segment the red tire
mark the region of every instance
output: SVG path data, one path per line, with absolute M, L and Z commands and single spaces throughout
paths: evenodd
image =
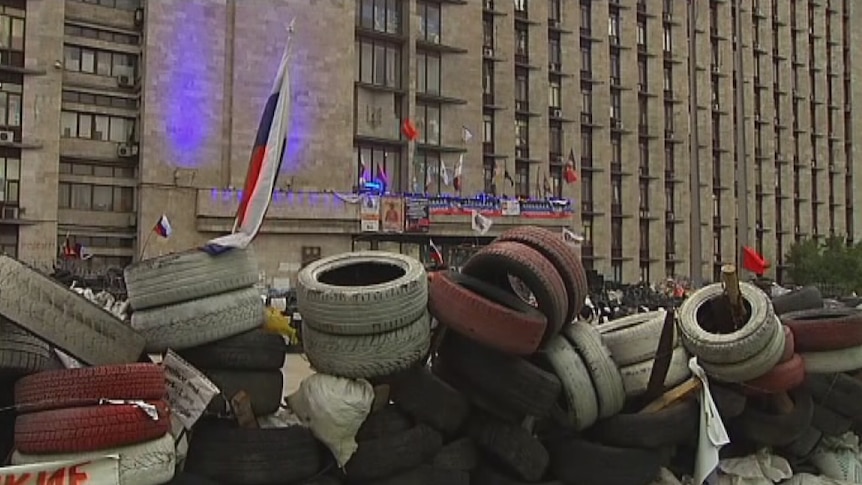
M 526 245 L 539 252 L 556 268 L 564 283 L 568 299 L 568 309 L 565 319 L 565 323 L 572 322 L 583 306 L 589 290 L 585 271 L 582 263 L 576 251 L 564 242 L 560 234 L 535 226 L 522 226 L 508 230 L 498 237 L 496 241 L 512 241 Z
M 788 361 L 796 354 L 795 343 L 795 338 L 793 333 L 791 329 L 786 326 L 782 326 L 785 336 L 785 341 L 784 352 L 778 363 L 783 363 Z
M 462 274 L 443 272 L 431 274 L 429 289 L 429 311 L 441 324 L 470 339 L 508 354 L 519 355 L 532 355 L 538 348 L 546 331 L 547 321 L 544 315 L 512 294 L 476 279 Z
M 44 411 L 18 416 L 15 423 L 15 446 L 18 451 L 27 454 L 46 454 L 83 453 L 125 446 L 153 440 L 163 436 L 170 431 L 170 414 L 166 403 L 162 401 L 149 402 L 158 410 L 158 419 L 154 419 L 137 406 L 130 404 L 111 404 Z
M 862 311 L 856 309 L 834 308 L 822 308 L 824 309 L 805 310 L 786 314 L 781 316 L 783 323 L 789 327 L 794 333 L 796 348 L 797 352 L 815 352 L 844 349 L 862 345 Z
M 774 394 L 788 391 L 801 385 L 805 379 L 805 370 L 803 360 L 799 354 L 794 354 L 792 358 L 784 363 L 780 363 L 765 375 L 740 385 L 742 392 L 747 395 L 770 394 Z
M 558 334 L 562 327 L 568 310 L 568 302 L 565 286 L 561 277 L 555 266 L 539 252 L 526 245 L 517 242 L 504 241 L 493 243 L 473 255 L 462 267 L 462 273 L 484 281 L 505 290 L 511 290 L 510 275 L 519 279 L 528 287 L 535 297 L 538 308 L 547 318 L 547 326 L 544 338 L 546 340 Z
M 160 400 L 166 396 L 166 382 L 163 368 L 157 364 L 137 363 L 128 364 L 48 371 L 21 378 L 15 385 L 15 402 L 21 412 L 27 413 L 43 410 L 95 405 L 102 399 L 133 400 Z

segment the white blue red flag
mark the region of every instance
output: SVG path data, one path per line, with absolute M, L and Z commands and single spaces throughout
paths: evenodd
M 291 107 L 290 80 L 288 64 L 290 39 L 288 39 L 273 85 L 270 95 L 266 102 L 253 147 L 244 187 L 241 196 L 232 234 L 210 240 L 202 249 L 211 254 L 218 254 L 234 248 L 246 248 L 256 236 L 260 229 L 271 201 L 277 177 L 281 167 L 287 136 L 289 132 Z
M 153 229 L 155 233 L 161 237 L 166 239 L 170 237 L 172 233 L 172 227 L 168 218 L 165 214 L 162 214 L 155 225 Z

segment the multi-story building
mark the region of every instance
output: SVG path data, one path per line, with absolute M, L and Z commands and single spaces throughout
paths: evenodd
M 0 0 L 0 155 L 5 159 L 0 249 L 40 266 L 51 265 L 67 235 L 95 255 L 86 265 L 122 265 L 135 257 L 188 248 L 230 228 L 259 116 L 270 87 L 291 18 L 296 20 L 292 59 L 293 111 L 290 142 L 269 219 L 255 244 L 269 278 L 290 276 L 305 262 L 319 256 L 366 247 L 417 252 L 429 235 L 379 239 L 358 232 L 358 207 L 345 201 L 358 186 L 362 164 L 372 173 L 384 170 L 395 192 L 453 193 L 440 174 L 463 158 L 463 193 L 575 200 L 573 217 L 543 222 L 584 234 L 584 264 L 616 279 L 629 281 L 699 273 L 709 280 L 722 263 L 737 259 L 739 239 L 761 251 L 781 273 L 782 256 L 796 239 L 834 234 L 862 240 L 862 191 L 852 190 L 862 170 L 862 107 L 862 57 L 862 39 L 849 26 L 862 20 L 862 9 L 853 0 L 591 0 L 313 0 L 304 3 L 285 0 Z M 467 216 L 433 217 L 430 237 L 455 244 L 472 235 Z M 170 218 L 175 234 L 166 241 L 150 235 L 152 226 L 163 212 Z M 419 138 L 408 143 L 401 128 L 407 119 L 415 123 Z M 529 220 L 519 217 L 495 220 L 495 230 Z M 566 164 L 573 158 L 579 181 L 567 183 Z M 736 48 L 741 54 L 741 87 L 737 85 Z

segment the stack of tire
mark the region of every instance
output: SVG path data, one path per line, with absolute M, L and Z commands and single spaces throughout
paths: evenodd
M 284 343 L 280 337 L 263 333 L 261 329 L 264 319 L 264 304 L 259 292 L 253 285 L 259 280 L 258 265 L 251 250 L 234 249 L 214 256 L 200 250 L 192 250 L 141 261 L 125 268 L 125 279 L 130 303 L 134 311 L 131 317 L 131 325 L 146 337 L 146 352 L 160 355 L 170 349 L 195 361 L 223 393 L 210 404 L 210 411 L 221 414 L 227 411 L 227 402 L 242 389 L 250 398 L 253 410 L 260 415 L 272 413 L 279 407 L 283 379 L 280 372 L 284 359 Z
M 119 455 L 119 485 L 159 485 L 169 482 L 174 475 L 176 460 L 174 440 L 170 433 L 170 412 L 165 402 L 166 386 L 163 369 L 158 365 L 142 363 L 46 371 L 23 378 L 15 384 L 15 404 L 19 413 L 15 423 L 15 452 L 12 457 L 12 464 L 27 464 L 64 461 L 81 461 L 112 455 Z
M 600 437 L 616 436 L 613 421 L 626 406 L 626 383 L 596 327 L 574 321 L 587 295 L 586 275 L 576 253 L 558 234 L 536 227 L 519 227 L 503 233 L 498 239 L 472 256 L 462 268 L 462 273 L 437 273 L 431 277 L 429 308 L 446 333 L 432 367 L 436 375 L 473 405 L 474 416 L 463 430 L 479 450 L 471 484 L 532 483 L 547 479 L 587 485 L 646 485 L 656 477 L 663 461 L 661 451 L 649 444 L 641 448 L 614 444 L 611 438 L 602 443 Z M 535 308 L 514 294 L 509 278 L 517 277 L 535 298 Z M 607 424 L 609 431 L 590 434 L 594 429 Z M 397 391 L 392 400 L 399 406 Z M 628 377 L 629 386 L 638 380 Z M 525 419 L 536 426 L 524 426 Z M 438 390 L 436 400 L 445 394 Z M 622 462 L 626 466 L 607 466 Z

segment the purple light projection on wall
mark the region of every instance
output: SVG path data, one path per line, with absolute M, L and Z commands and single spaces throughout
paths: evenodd
M 222 64 L 213 58 L 211 46 L 224 40 L 218 37 L 224 29 L 212 29 L 205 19 L 213 17 L 206 11 L 210 8 L 194 1 L 185 0 L 174 3 L 174 8 L 180 11 L 173 14 L 167 22 L 172 22 L 171 35 L 163 41 L 171 44 L 175 62 L 167 68 L 168 81 L 167 92 L 162 94 L 164 104 L 162 117 L 170 160 L 174 165 L 184 168 L 198 168 L 207 159 L 204 150 L 206 144 L 214 142 L 214 132 L 218 127 L 207 121 L 215 118 L 211 115 L 220 111 L 219 96 L 215 96 L 218 85 L 214 80 L 220 78 Z M 218 72 L 218 76 L 213 75 L 214 68 Z

